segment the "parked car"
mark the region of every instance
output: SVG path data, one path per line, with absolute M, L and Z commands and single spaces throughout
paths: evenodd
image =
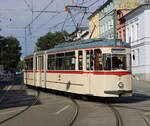
M 7 71 L 1 71 L 0 74 L 0 82 L 4 82 L 11 81 L 13 78 L 13 74 L 12 76 L 11 72 Z
M 22 71 L 20 70 L 16 70 L 15 73 L 15 75 L 21 75 L 22 73 Z

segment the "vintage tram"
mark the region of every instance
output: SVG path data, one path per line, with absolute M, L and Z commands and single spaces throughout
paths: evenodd
M 28 85 L 60 91 L 73 93 L 78 94 L 88 95 L 102 97 L 115 97 L 128 96 L 132 96 L 131 72 L 131 67 L 130 44 L 126 43 L 119 40 L 111 39 L 102 39 L 100 38 L 98 39 L 81 40 L 75 42 L 65 43 L 55 46 L 55 48 L 45 51 L 37 52 L 32 55 L 25 57 L 26 68 L 24 71 L 24 84 Z

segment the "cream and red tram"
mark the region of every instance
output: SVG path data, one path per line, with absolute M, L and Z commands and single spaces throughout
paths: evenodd
M 32 55 L 25 57 L 26 66 L 26 70 L 24 72 L 24 83 L 28 85 L 55 90 L 56 90 L 78 94 L 90 95 L 94 96 L 109 97 L 132 96 L 131 73 L 130 51 L 130 47 L 127 43 L 112 39 L 108 40 L 109 39 L 91 39 L 89 40 L 84 40 L 70 43 L 66 43 L 59 45 L 55 46 L 55 48 L 45 51 L 37 52 Z

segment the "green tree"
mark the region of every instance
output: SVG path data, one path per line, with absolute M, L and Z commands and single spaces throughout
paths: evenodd
M 21 48 L 19 42 L 16 38 L 12 37 L 4 37 L 0 38 L 0 50 L 1 48 L 0 63 L 2 65 L 4 65 L 4 69 L 7 70 L 12 70 L 17 68 L 17 65 L 20 60 L 21 52 Z
M 36 44 L 36 51 L 46 50 L 54 47 L 54 46 L 59 44 L 65 42 L 65 37 L 63 36 L 68 36 L 68 33 L 64 31 L 65 32 L 58 32 L 52 33 L 50 32 L 43 36 L 39 38 Z
M 21 60 L 18 62 L 17 69 L 23 70 L 25 67 L 25 61 L 23 60 Z

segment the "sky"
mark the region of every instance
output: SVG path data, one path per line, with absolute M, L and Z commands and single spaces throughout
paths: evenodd
M 49 32 L 53 32 L 65 30 L 70 33 L 74 31 L 75 30 L 75 26 L 70 15 L 69 16 L 68 12 L 64 11 L 64 7 L 67 5 L 75 5 L 89 7 L 88 9 L 88 13 L 85 15 L 81 25 L 87 27 L 88 25 L 88 19 L 87 21 L 88 16 L 90 16 L 92 12 L 96 10 L 99 6 L 107 0 L 1 0 L 0 9 L 0 35 L 5 37 L 9 36 L 13 36 L 17 38 L 20 42 L 20 44 L 22 48 L 22 58 L 27 55 L 32 54 L 35 48 L 35 42 L 36 44 L 38 38 L 44 35 Z M 73 10 L 71 11 L 76 23 L 80 23 L 82 19 L 83 15 L 82 10 L 77 9 L 79 10 Z M 25 41 L 25 30 L 26 28 L 27 41 Z M 41 13 L 42 10 L 48 11 L 50 12 L 43 12 Z M 52 11 L 54 12 L 56 13 L 52 13 Z

